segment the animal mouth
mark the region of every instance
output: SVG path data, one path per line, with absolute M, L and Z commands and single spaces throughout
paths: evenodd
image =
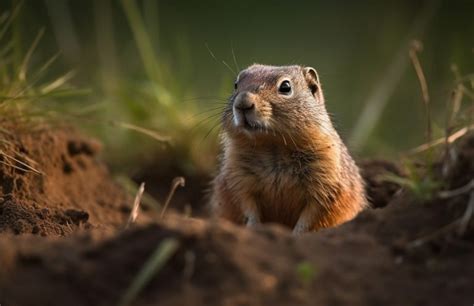
M 236 128 L 244 131 L 254 133 L 263 132 L 267 129 L 266 128 L 259 120 L 256 120 L 252 118 L 248 118 L 248 116 L 246 115 L 242 115 L 236 123 Z
M 243 121 L 242 126 L 243 129 L 250 131 L 256 131 L 261 129 L 262 128 L 260 124 L 257 122 L 248 119 L 247 116 L 242 116 L 244 117 L 242 121 Z
M 233 124 L 233 128 L 237 131 L 243 132 L 247 134 L 252 133 L 252 134 L 264 132 L 268 132 L 268 126 L 264 123 L 262 118 L 259 118 L 259 116 L 253 112 L 244 112 L 234 109 L 233 112 L 233 119 L 232 117 Z
M 254 118 L 248 118 L 252 116 L 244 113 L 234 112 L 233 116 L 234 126 L 238 129 L 242 129 L 250 131 L 259 129 L 261 126 L 258 121 Z

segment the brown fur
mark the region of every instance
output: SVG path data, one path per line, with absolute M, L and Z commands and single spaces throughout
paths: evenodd
M 334 128 L 325 109 L 324 98 L 318 76 L 314 69 L 297 66 L 278 67 L 258 65 L 253 65 L 240 73 L 237 82 L 237 88 L 232 95 L 223 115 L 223 132 L 221 137 L 223 150 L 219 172 L 213 182 L 211 201 L 211 206 L 215 214 L 237 223 L 252 225 L 259 223 L 272 222 L 283 224 L 291 228 L 297 233 L 338 225 L 355 217 L 366 205 L 363 183 L 358 169 Z M 237 118 L 236 103 L 252 104 L 253 108 L 246 113 L 244 123 Z M 281 94 L 278 89 L 283 80 L 291 81 L 292 95 Z

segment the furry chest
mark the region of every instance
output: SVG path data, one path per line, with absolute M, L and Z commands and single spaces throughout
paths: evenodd
M 296 223 L 309 197 L 308 192 L 308 184 L 310 180 L 310 165 L 300 159 L 278 158 L 271 159 L 267 157 L 266 159 L 254 159 L 250 173 L 253 178 L 249 183 L 248 187 L 255 200 L 263 222 L 276 222 L 285 224 L 291 227 Z

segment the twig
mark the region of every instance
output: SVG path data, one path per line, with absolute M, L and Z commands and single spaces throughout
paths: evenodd
M 452 190 L 446 191 L 442 191 L 438 193 L 438 197 L 441 199 L 446 199 L 458 196 L 463 194 L 469 192 L 474 189 L 474 179 L 467 184 L 459 188 Z
M 461 218 L 459 222 L 460 222 L 458 229 L 458 233 L 460 236 L 464 235 L 473 216 L 474 212 L 474 190 L 472 190 L 470 194 L 470 198 L 465 212 L 464 214 Z
M 474 190 L 472 190 L 470 194 L 470 198 L 465 212 L 463 216 L 427 235 L 423 237 L 417 239 L 407 244 L 407 248 L 413 248 L 418 247 L 422 245 L 435 239 L 441 235 L 452 231 L 457 228 L 457 233 L 459 236 L 463 236 L 474 214 Z
M 141 183 L 141 184 L 137 192 L 131 212 L 129 218 L 125 227 L 125 229 L 129 228 L 129 226 L 135 222 L 138 216 L 138 210 L 140 205 L 141 199 L 145 189 L 145 183 Z
M 177 177 L 173 179 L 173 180 L 171 188 L 164 205 L 160 216 L 160 219 L 163 218 L 163 217 L 168 206 L 178 186 L 184 187 L 185 185 L 185 179 L 182 177 Z
M 451 231 L 457 225 L 461 222 L 460 221 L 459 219 L 456 220 L 446 225 L 427 235 L 423 237 L 417 239 L 407 244 L 407 248 L 413 248 L 418 247 L 424 244 L 433 240 L 442 234 Z

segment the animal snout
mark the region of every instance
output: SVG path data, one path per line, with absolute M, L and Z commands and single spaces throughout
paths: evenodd
M 234 104 L 234 107 L 238 110 L 245 113 L 246 112 L 251 110 L 255 108 L 255 104 L 248 95 L 242 95 L 237 98 Z
M 253 127 L 257 124 L 258 118 L 256 107 L 256 103 L 255 98 L 252 94 L 247 92 L 243 92 L 236 97 L 233 104 L 234 122 L 235 126 L 244 126 L 248 127 L 249 126 Z

